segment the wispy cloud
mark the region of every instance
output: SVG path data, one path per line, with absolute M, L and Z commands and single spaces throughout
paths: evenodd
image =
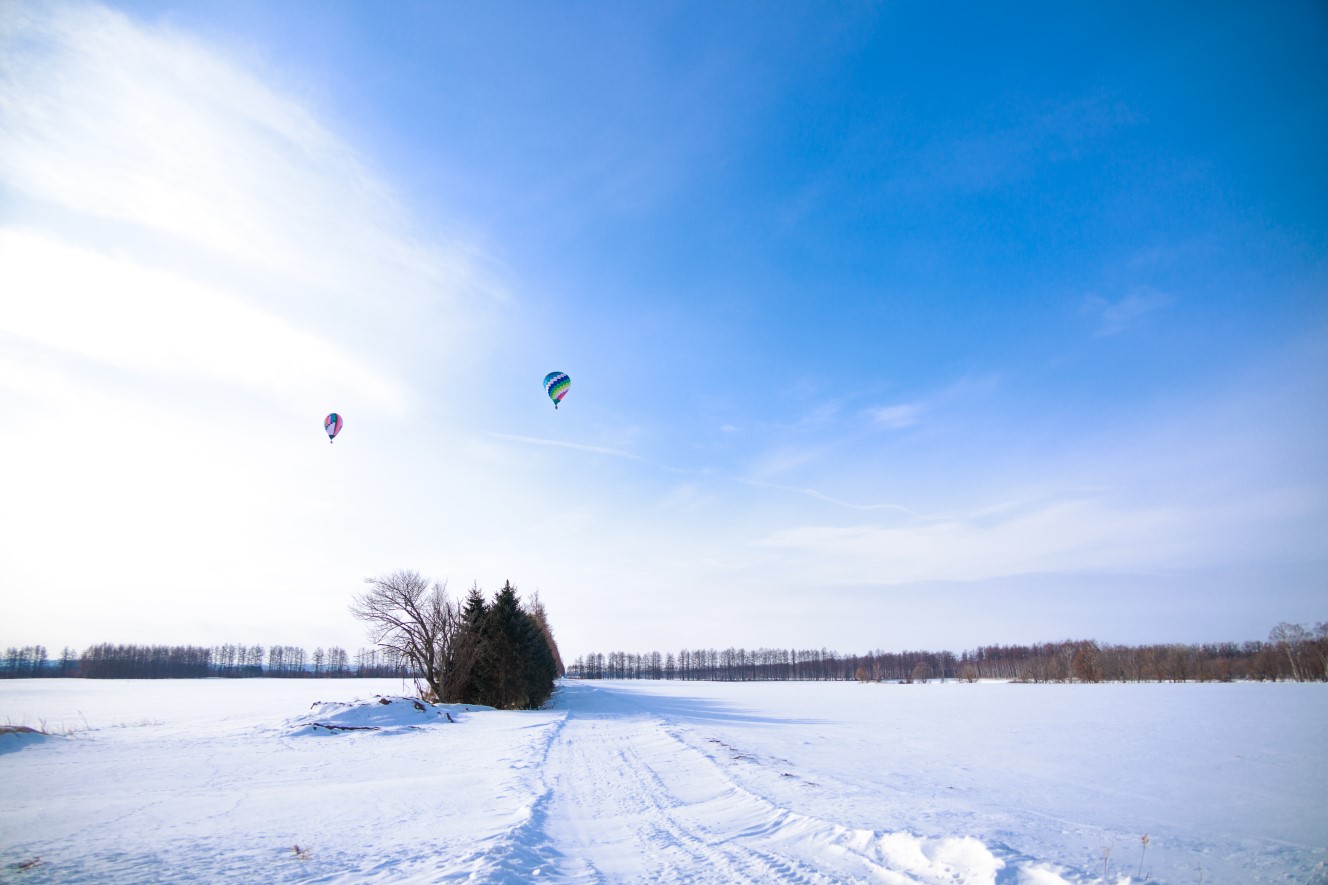
M 0 96 L 0 146 L 7 184 L 18 192 L 92 216 L 136 224 L 311 284 L 337 289 L 366 283 L 387 272 L 394 282 L 424 278 L 435 284 L 467 282 L 467 248 L 450 250 L 401 234 L 410 227 L 398 201 L 357 156 L 302 107 L 252 72 L 180 33 L 138 25 L 119 13 L 97 5 L 19 7 L 4 29 L 5 75 Z
M 232 369 L 275 369 L 277 387 L 303 363 L 312 372 L 356 362 L 396 363 L 427 347 L 422 331 L 430 319 L 429 352 L 460 350 L 485 306 L 506 297 L 480 250 L 454 230 L 429 236 L 381 176 L 248 57 L 241 63 L 167 27 L 145 26 L 101 5 L 56 3 L 11 6 L 0 29 L 0 184 L 26 206 L 27 228 L 6 231 L 11 258 L 37 243 L 54 265 L 44 282 L 32 260 L 0 265 L 0 288 L 6 299 L 46 299 L 46 317 L 67 316 L 56 342 L 47 323 L 41 339 L 54 347 L 82 346 L 90 355 L 134 360 L 142 370 L 156 368 L 168 353 L 172 367 L 218 365 L 226 347 Z M 399 407 L 404 390 L 394 390 L 382 365 L 347 370 L 370 395 Z M 79 323 L 100 325 L 99 342 L 78 336 Z M 108 272 L 110 285 L 86 286 L 85 276 Z M 29 316 L 23 334 L 36 332 L 37 317 Z M 185 354 L 186 341 L 204 345 Z
M 983 375 L 965 375 L 943 387 L 931 391 L 918 398 L 909 401 L 869 407 L 858 413 L 874 427 L 895 430 L 911 427 L 927 421 L 931 415 L 947 408 L 975 398 L 988 396 L 1001 386 L 1001 379 L 997 374 Z
M 1328 515 L 1323 455 L 1322 411 L 1307 407 L 1320 392 L 1324 361 L 1323 336 L 1321 332 L 1211 400 L 1188 400 L 1166 422 L 1106 429 L 1099 439 L 1075 439 L 1062 457 L 1050 452 L 1016 477 L 986 484 L 998 495 L 985 503 L 964 492 L 951 498 L 959 506 L 930 514 L 910 513 L 910 519 L 851 517 L 847 523 L 824 515 L 771 529 L 755 544 L 758 550 L 777 553 L 790 580 L 867 585 L 935 581 L 978 581 L 1029 574 L 1081 575 L 1089 571 L 1134 574 L 1208 570 L 1241 564 L 1322 561 L 1322 532 Z
M 1019 510 L 1003 518 L 977 520 L 951 518 L 925 524 L 832 526 L 815 524 L 773 532 L 757 543 L 759 547 L 785 552 L 791 569 L 805 568 L 827 582 L 891 584 L 936 580 L 973 581 L 1030 573 L 1079 573 L 1098 570 L 1127 572 L 1208 567 L 1216 563 L 1239 562 L 1244 555 L 1262 555 L 1264 532 L 1253 532 L 1252 527 L 1298 520 L 1317 506 L 1306 492 L 1270 492 L 1224 508 L 1191 507 L 1180 504 L 1150 506 L 1115 503 L 1103 498 L 1066 499 Z
M 495 438 L 530 445 L 563 448 L 646 463 L 644 459 L 637 455 L 614 448 L 570 442 L 566 441 L 494 432 L 490 434 Z
M 825 455 L 825 448 L 821 446 L 790 444 L 780 444 L 755 454 L 746 469 L 746 475 L 756 484 L 768 484 L 774 477 L 779 477 L 818 461 Z
M 866 415 L 874 424 L 893 429 L 902 429 L 919 423 L 928 409 L 927 405 L 920 403 L 905 403 L 895 405 L 872 408 L 866 410 Z
M 898 512 L 921 519 L 936 519 L 941 517 L 927 516 L 902 505 L 894 503 L 855 503 L 836 498 L 812 488 L 797 489 L 788 487 L 767 485 L 767 487 L 800 493 L 814 499 L 852 510 L 869 511 L 886 510 Z
M 330 342 L 203 282 L 62 242 L 41 233 L 0 228 L 0 275 L 7 291 L 0 317 L 0 331 L 52 350 L 116 368 L 243 387 L 300 403 L 333 389 L 346 398 L 363 399 L 400 413 L 406 397 L 398 385 Z
M 1173 295 L 1146 288 L 1139 288 L 1115 301 L 1093 294 L 1085 296 L 1080 309 L 1082 314 L 1093 319 L 1097 324 L 1095 335 L 1102 337 L 1118 334 L 1134 326 L 1146 316 L 1170 306 L 1177 301 Z

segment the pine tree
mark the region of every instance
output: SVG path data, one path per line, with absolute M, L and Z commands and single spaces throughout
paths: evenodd
M 481 657 L 484 665 L 481 669 L 485 682 L 484 688 L 490 705 L 501 708 L 514 709 L 526 707 L 526 684 L 524 660 L 528 638 L 526 617 L 521 610 L 515 587 L 508 581 L 497 595 L 484 620 L 484 645 Z
M 447 664 L 443 701 L 453 703 L 489 704 L 482 699 L 485 695 L 483 665 L 484 628 L 488 608 L 477 584 L 473 584 L 461 611 L 461 621 L 452 645 L 450 658 Z

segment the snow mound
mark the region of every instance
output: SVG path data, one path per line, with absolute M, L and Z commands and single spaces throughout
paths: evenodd
M 51 736 L 42 731 L 26 726 L 5 725 L 0 727 L 0 754 L 17 751 L 25 747 L 47 741 Z
M 396 733 L 459 722 L 474 706 L 433 704 L 410 697 L 376 695 L 368 700 L 357 700 L 350 702 L 317 702 L 312 705 L 310 713 L 288 720 L 287 726 L 295 735 L 324 735 L 354 732 Z

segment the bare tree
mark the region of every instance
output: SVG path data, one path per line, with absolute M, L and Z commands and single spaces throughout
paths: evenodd
M 1312 636 L 1305 626 L 1283 622 L 1275 626 L 1270 634 L 1269 641 L 1275 645 L 1280 653 L 1286 655 L 1292 678 L 1298 682 L 1305 681 L 1305 655 L 1309 648 Z
M 1328 680 L 1328 622 L 1321 622 L 1316 625 L 1311 646 L 1311 650 L 1317 671 L 1315 678 L 1322 680 Z
M 451 643 L 457 628 L 458 612 L 447 596 L 445 584 L 431 583 L 417 572 L 401 570 L 384 576 L 364 579 L 371 589 L 356 596 L 350 610 L 352 615 L 369 626 L 371 641 L 381 648 L 397 654 L 412 665 L 418 679 L 422 678 L 427 684 L 430 695 L 436 699 L 444 698 L 445 671 Z
M 537 590 L 523 606 L 523 610 L 533 618 L 549 648 L 551 654 L 553 658 L 558 676 L 562 676 L 566 670 L 551 628 L 545 607 L 544 607 Z M 657 659 L 660 655 L 655 651 L 654 655 Z M 654 678 L 660 678 L 657 674 Z

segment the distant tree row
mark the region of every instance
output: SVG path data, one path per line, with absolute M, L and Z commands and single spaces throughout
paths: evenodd
M 48 660 L 48 653 L 45 646 L 36 645 L 19 648 L 9 646 L 0 665 L 0 678 L 19 678 L 76 676 L 79 654 L 73 649 L 66 647 L 57 661 Z
M 277 677 L 296 678 L 397 677 L 408 678 L 413 674 L 407 661 L 378 649 L 359 649 L 352 666 L 351 656 L 341 647 L 318 648 L 310 655 L 302 647 L 277 645 L 266 648 L 260 645 L 227 644 L 212 647 L 117 644 L 104 643 L 88 647 L 81 654 L 66 646 L 58 659 L 49 659 L 45 646 L 9 647 L 0 663 L 0 678 L 69 677 L 98 678 L 133 678 Z
M 432 582 L 413 571 L 402 571 L 366 580 L 370 588 L 355 598 L 350 612 L 369 626 L 372 641 L 386 654 L 404 662 L 421 683 L 421 693 L 431 700 L 453 703 L 471 703 L 506 709 L 534 709 L 551 697 L 555 681 L 564 669 L 545 610 L 537 597 L 524 605 L 509 580 L 489 603 L 475 584 L 463 604 L 457 604 L 448 596 L 445 584 Z
M 912 682 L 939 679 L 1002 679 L 1033 682 L 1180 681 L 1286 680 L 1328 681 L 1328 622 L 1309 627 L 1283 623 L 1273 629 L 1267 642 L 1127 646 L 1102 644 L 1090 640 L 1066 641 L 1033 645 L 985 646 L 957 655 L 949 651 L 872 652 L 844 656 L 826 649 L 741 648 L 681 650 L 677 653 L 593 653 L 578 657 L 567 670 L 568 677 L 591 679 L 663 679 L 729 681 L 826 681 L 843 680 Z

